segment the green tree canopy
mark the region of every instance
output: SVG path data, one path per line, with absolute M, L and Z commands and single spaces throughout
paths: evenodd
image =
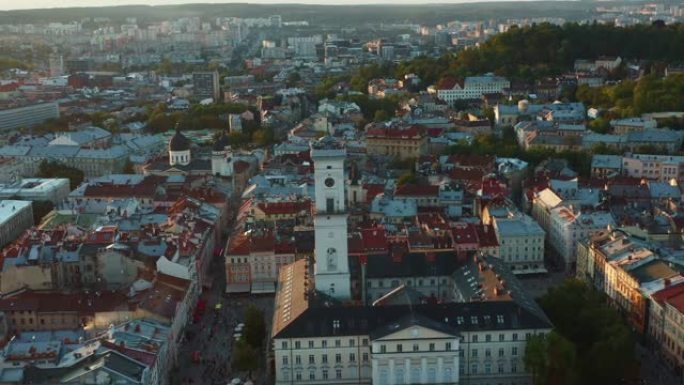
M 575 59 L 593 59 L 603 56 L 640 60 L 649 63 L 657 70 L 657 63 L 684 63 L 684 24 L 675 24 L 663 26 L 641 24 L 627 27 L 617 27 L 613 25 L 568 23 L 561 26 L 543 23 L 522 27 L 512 27 L 506 32 L 495 35 L 477 47 L 434 58 L 423 56 L 397 64 L 375 64 L 363 67 L 351 77 L 351 86 L 357 91 L 366 92 L 368 81 L 375 78 L 388 77 L 400 78 L 409 73 L 417 74 L 423 81 L 423 85 L 435 84 L 444 77 L 461 77 L 492 72 L 506 77 L 528 80 L 535 80 L 541 77 L 559 75 L 572 69 Z M 607 76 L 612 80 L 624 79 L 627 74 L 624 66 L 620 66 Z M 674 96 L 670 102 L 676 103 Z
M 414 172 L 410 171 L 408 171 L 400 176 L 397 180 L 397 185 L 402 186 L 400 185 L 409 184 L 414 184 L 417 182 L 417 178 Z
M 263 343 L 266 336 L 266 326 L 263 312 L 253 305 L 250 305 L 247 309 L 245 315 L 245 324 L 243 334 L 244 341 L 252 347 L 259 350 L 263 348 Z
M 574 384 L 576 380 L 576 376 L 574 372 L 576 363 L 576 356 L 575 347 L 572 343 L 556 332 L 553 331 L 547 335 L 538 334 L 531 337 L 527 342 L 524 361 L 526 370 L 532 374 L 534 385 L 552 384 L 555 385 L 570 385 Z
M 385 110 L 378 110 L 376 111 L 375 111 L 373 119 L 374 122 L 384 122 L 388 120 L 389 120 L 390 116 Z
M 47 161 L 45 160 L 40 163 L 37 176 L 43 178 L 65 178 L 69 179 L 71 191 L 75 189 L 84 181 L 84 174 L 81 170 L 71 167 L 69 167 L 59 162 L 53 161 Z
M 551 289 L 539 300 L 540 304 L 555 326 L 555 331 L 575 347 L 576 364 L 573 370 L 578 375 L 573 383 L 590 385 L 617 384 L 621 378 L 629 378 L 633 373 L 636 364 L 634 356 L 634 339 L 630 330 L 617 312 L 605 302 L 605 296 L 583 282 L 576 280 L 568 280 L 559 286 Z M 560 368 L 555 368 L 557 374 L 546 376 L 547 382 L 543 381 L 539 384 L 558 384 L 559 378 L 569 375 Z M 546 364 L 541 365 L 537 356 L 529 358 L 531 367 L 553 369 L 551 362 L 553 356 L 549 352 Z M 552 343 L 558 346 L 557 357 L 571 357 L 569 350 L 560 340 Z M 529 349 L 536 354 L 539 347 L 534 345 Z
M 258 351 L 254 347 L 249 344 L 242 338 L 236 342 L 233 351 L 232 366 L 235 370 L 242 371 L 246 371 L 250 372 L 257 369 L 259 361 Z
M 684 109 L 684 74 L 675 74 L 662 78 L 653 75 L 645 76 L 636 81 L 627 80 L 615 85 L 608 85 L 601 87 L 590 87 L 583 85 L 578 87 L 575 95 L 576 99 L 589 106 L 610 109 L 610 115 L 617 117 L 632 116 L 650 112 L 673 111 L 680 111 Z

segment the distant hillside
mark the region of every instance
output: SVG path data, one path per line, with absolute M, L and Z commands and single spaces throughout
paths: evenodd
M 684 63 L 684 24 L 676 24 L 665 26 L 643 24 L 621 28 L 609 25 L 567 23 L 563 27 L 543 23 L 537 25 L 520 28 L 512 28 L 508 31 L 494 36 L 476 48 L 466 50 L 440 58 L 418 58 L 400 63 L 395 70 L 398 76 L 408 73 L 415 73 L 430 84 L 446 76 L 458 77 L 492 72 L 512 78 L 532 80 L 544 76 L 557 75 L 572 69 L 575 59 L 593 59 L 603 56 L 621 57 L 628 60 L 639 60 L 646 64 Z M 386 74 L 374 73 L 373 67 L 364 69 L 373 77 L 379 77 Z M 365 77 L 361 82 L 366 82 Z
M 291 4 L 273 5 L 240 3 L 224 4 L 197 4 L 158 6 L 125 6 L 90 8 L 72 8 L 8 11 L 0 12 L 0 23 L 32 23 L 48 21 L 71 21 L 89 17 L 108 17 L 115 21 L 123 20 L 125 17 L 134 16 L 147 21 L 161 20 L 183 16 L 230 17 L 262 17 L 275 14 L 282 15 L 284 20 L 306 20 L 317 25 L 329 25 L 334 26 L 389 22 L 436 23 L 454 20 L 487 20 L 495 18 L 563 17 L 572 20 L 588 16 L 596 3 L 577 1 L 538 1 L 524 2 L 497 2 L 454 4 L 400 5 L 356 5 L 352 6 L 330 5 L 311 5 Z

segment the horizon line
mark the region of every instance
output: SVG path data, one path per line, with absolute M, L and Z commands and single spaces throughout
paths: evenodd
M 60 1 L 48 0 L 33 0 L 28 8 L 26 3 L 10 4 L 6 7 L 1 3 L 9 3 L 9 0 L 0 0 L 0 12 L 49 10 L 115 8 L 131 6 L 159 7 L 172 6 L 195 5 L 253 5 L 257 6 L 268 5 L 293 6 L 300 5 L 333 6 L 362 6 L 371 5 L 375 6 L 410 5 L 432 6 L 468 4 L 531 2 L 564 2 L 573 3 L 580 2 L 580 0 L 440 0 L 424 2 L 419 0 L 298 0 L 291 1 L 271 0 L 249 0 L 245 1 L 219 0 L 149 0 L 145 2 L 133 0 L 124 4 L 117 0 L 64 0 Z M 601 1 L 609 3 L 614 1 Z M 92 4 L 96 2 L 101 4 Z

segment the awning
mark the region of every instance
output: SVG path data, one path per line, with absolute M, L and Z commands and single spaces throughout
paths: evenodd
M 266 281 L 268 282 L 253 282 L 252 285 L 251 289 L 251 293 L 256 294 L 271 293 L 275 293 L 276 291 L 276 283 L 271 281 Z
M 250 291 L 250 284 L 248 283 L 239 283 L 235 284 L 227 284 L 226 287 L 226 293 L 249 293 Z

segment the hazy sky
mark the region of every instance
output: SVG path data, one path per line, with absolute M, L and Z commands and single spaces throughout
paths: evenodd
M 283 3 L 318 4 L 364 4 L 368 3 L 377 4 L 395 4 L 399 3 L 408 4 L 423 4 L 427 1 L 413 0 L 0 0 L 0 10 L 65 7 L 98 6 L 105 6 L 135 4 L 160 5 L 194 3 L 255 3 L 266 4 Z M 430 0 L 431 3 L 455 3 L 483 1 L 484 0 Z

